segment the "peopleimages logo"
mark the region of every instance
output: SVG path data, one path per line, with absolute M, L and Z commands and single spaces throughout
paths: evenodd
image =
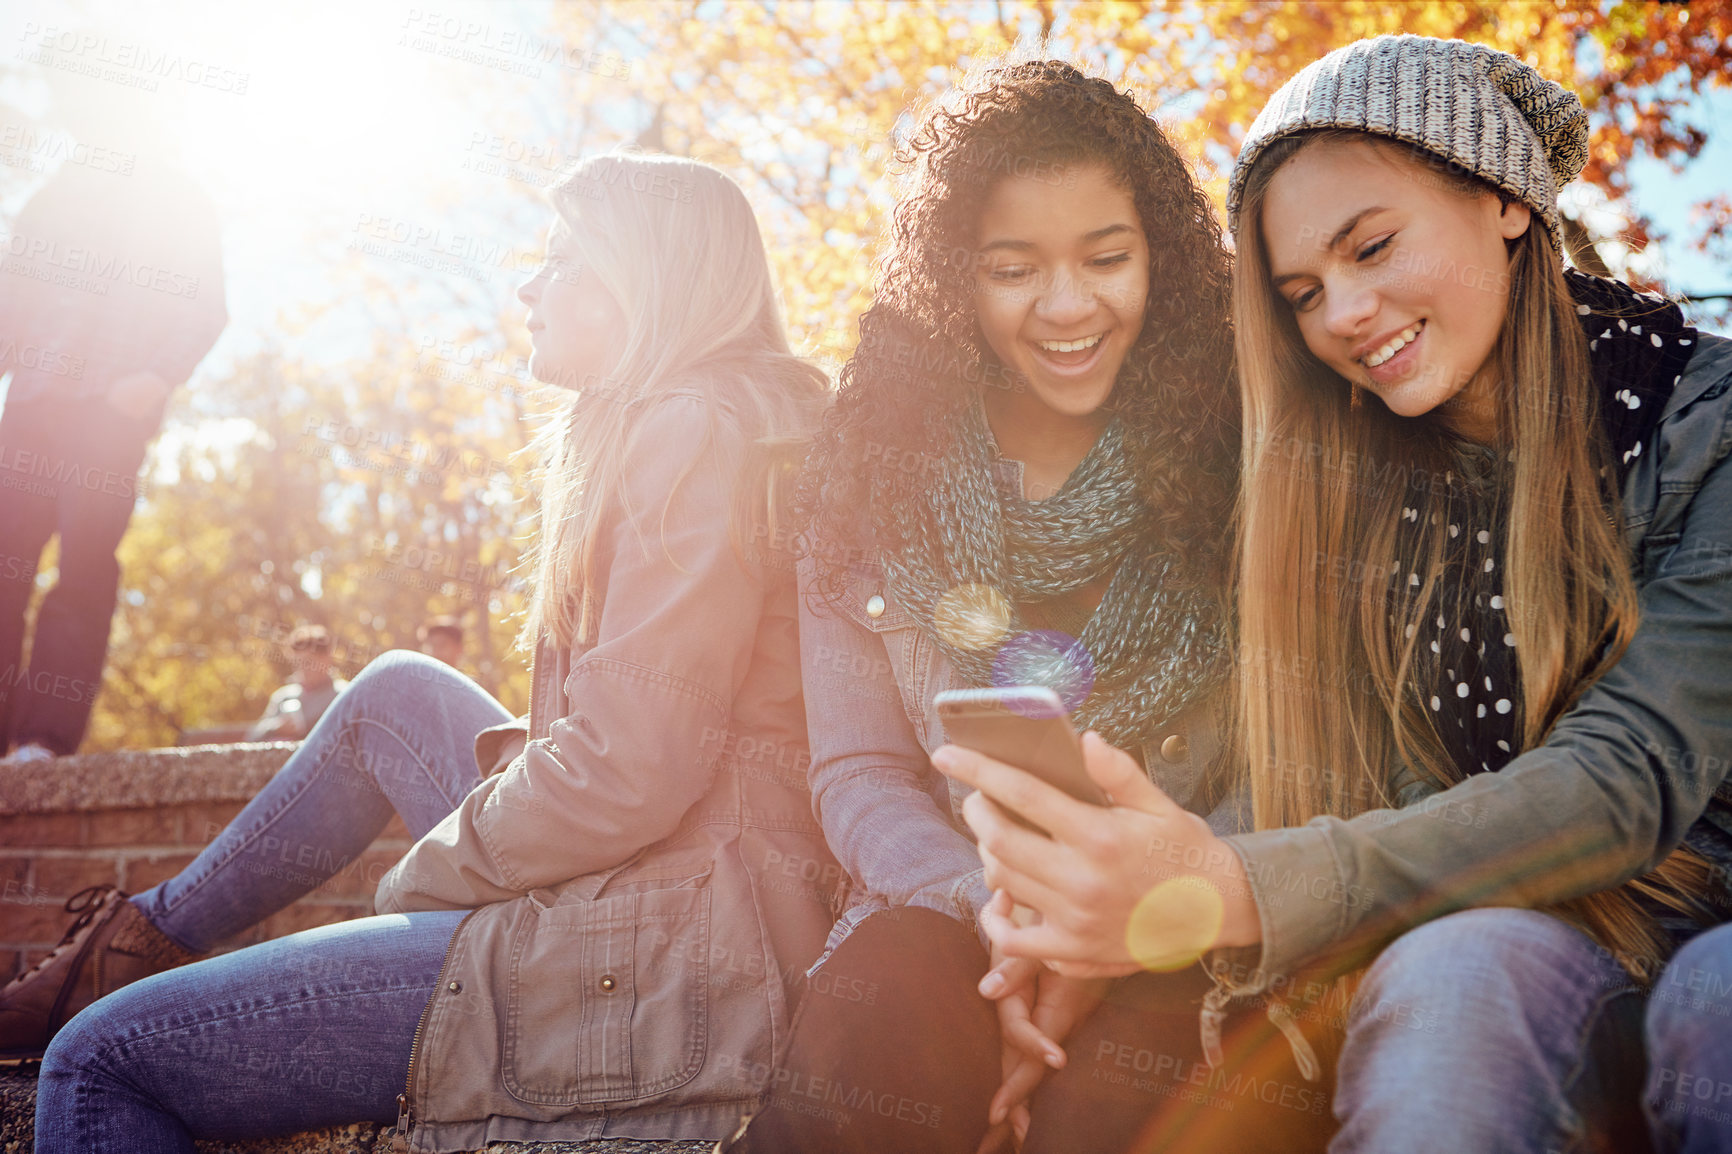
M 85 358 L 31 344 L 18 345 L 13 339 L 0 340 L 0 365 L 10 361 L 21 367 L 50 375 L 82 379 L 86 362 Z
M 91 32 L 41 25 L 33 21 L 24 21 L 21 39 L 25 47 L 18 53 L 20 59 L 156 92 L 162 80 L 177 80 L 192 86 L 234 95 L 246 95 L 250 82 L 250 73 L 226 68 L 173 51 Z
M 26 668 L 10 664 L 0 676 L 0 691 L 26 687 L 38 695 L 79 704 L 93 701 L 99 687 L 97 683 L 42 671 L 32 673 Z
M 730 1071 L 749 1084 L 762 1085 L 767 1079 L 770 1094 L 782 1108 L 823 1117 L 840 1125 L 848 1125 L 850 1112 L 868 1113 L 924 1127 L 937 1128 L 942 1124 L 943 1105 L 846 1082 L 839 1079 L 821 1077 L 780 1065 L 774 1067 L 742 1058 L 723 1055 L 718 1057 L 718 1067 L 724 1071 Z
M 560 37 L 540 35 L 524 29 L 495 27 L 491 23 L 419 8 L 410 8 L 400 25 L 398 46 L 534 78 L 542 76 L 541 64 L 551 64 L 571 72 L 584 72 L 606 79 L 628 79 L 633 65 L 618 54 L 601 49 L 568 43 Z
M 6 260 L 5 271 L 82 288 L 87 284 L 105 294 L 109 283 L 125 283 L 174 296 L 197 299 L 201 278 L 163 266 L 135 261 L 99 249 L 65 245 L 54 239 L 12 233 L 5 242 Z M 74 277 L 79 283 L 57 280 L 62 276 Z
M 84 467 L 75 462 L 0 443 L 0 487 L 51 496 L 62 486 L 70 485 L 91 492 L 98 492 L 130 500 L 138 494 L 138 481 L 136 477 L 93 466 Z
M 120 175 L 131 175 L 136 163 L 136 154 L 82 142 L 66 133 L 36 129 L 25 125 L 9 124 L 0 127 L 0 155 L 0 162 L 15 167 L 25 167 L 32 171 L 46 171 L 49 164 L 56 161 Z
M 471 233 L 452 232 L 440 226 L 391 216 L 359 212 L 345 247 L 363 254 L 411 264 L 433 271 L 451 273 L 484 282 L 496 273 L 512 279 L 533 275 L 541 264 L 541 254 L 507 243 Z

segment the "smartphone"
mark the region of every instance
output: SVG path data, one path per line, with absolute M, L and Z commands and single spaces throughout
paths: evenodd
M 1112 803 L 1085 771 L 1080 741 L 1057 694 L 1041 685 L 945 691 L 933 699 L 949 741 L 1030 773 L 1080 801 L 1105 806 Z

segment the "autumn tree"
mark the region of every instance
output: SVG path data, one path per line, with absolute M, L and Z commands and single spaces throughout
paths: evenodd
M 1609 237 L 1576 230 L 1575 259 L 1640 274 L 1626 255 L 1663 236 L 1725 252 L 1732 204 L 1723 194 L 1678 217 L 1657 218 L 1629 183 L 1629 161 L 1643 156 L 1683 170 L 1699 156 L 1711 132 L 1701 97 L 1732 75 L 1732 0 L 1672 4 L 1565 0 L 1444 0 L 1416 4 L 1344 0 L 1175 0 L 1159 3 L 1058 0 L 604 0 L 554 4 L 546 36 L 570 50 L 530 88 L 480 67 L 458 78 L 497 140 L 541 159 L 534 165 L 499 164 L 476 154 L 435 159 L 476 179 L 431 182 L 420 217 L 477 224 L 512 250 L 500 267 L 431 271 L 389 252 L 345 251 L 328 263 L 329 292 L 317 306 L 289 301 L 257 350 L 177 399 L 122 552 L 125 579 L 106 681 L 93 723 L 92 747 L 169 742 L 178 730 L 253 716 L 282 675 L 274 643 L 303 619 L 332 629 L 346 674 L 383 648 L 412 643 L 415 624 L 430 613 L 457 613 L 470 625 L 476 674 L 511 707 L 525 701 L 523 658 L 509 650 L 523 588 L 513 567 L 533 510 L 523 418 L 552 405 L 528 388 L 521 318 L 501 278 L 519 274 L 549 214 L 540 193 L 565 162 L 624 142 L 707 160 L 738 176 L 759 213 L 797 347 L 833 367 L 853 348 L 856 319 L 870 301 L 875 250 L 895 194 L 892 148 L 920 108 L 973 66 L 1012 50 L 1061 55 L 1131 90 L 1168 128 L 1218 202 L 1242 134 L 1270 94 L 1308 61 L 1360 37 L 1402 31 L 1475 40 L 1514 53 L 1578 91 L 1591 114 L 1592 157 L 1580 185 L 1624 223 Z M 338 357 L 314 334 L 331 323 L 380 335 Z M 18 66 L 0 61 L 0 116 L 28 120 L 15 98 Z M 40 176 L 15 166 L 0 172 L 0 204 Z
M 351 676 L 378 652 L 415 645 L 416 626 L 430 614 L 452 614 L 466 624 L 469 670 L 495 695 L 520 707 L 528 699 L 523 664 L 510 651 L 523 585 L 515 569 L 527 499 L 518 375 L 467 365 L 454 345 L 445 358 L 382 350 L 363 364 L 315 368 L 275 350 L 250 359 L 222 382 L 215 403 L 232 414 L 201 421 L 201 437 L 167 436 L 120 554 L 125 578 L 105 681 L 87 747 L 173 743 L 178 732 L 254 717 L 288 670 L 279 650 L 290 629 L 304 622 L 324 625 L 334 637 L 336 670 Z
M 1709 137 L 1698 97 L 1732 78 L 1732 6 L 1724 0 L 1606 4 L 1601 0 L 1392 3 L 1375 0 L 1179 0 L 1167 3 L 964 2 L 922 3 L 882 0 L 671 5 L 654 0 L 612 0 L 603 6 L 559 8 L 573 39 L 607 38 L 642 61 L 641 114 L 664 148 L 714 162 L 751 181 L 784 282 L 791 322 L 809 348 L 839 357 L 853 344 L 853 322 L 869 300 L 872 251 L 893 192 L 884 170 L 892 141 L 910 126 L 914 106 L 937 95 L 969 67 L 1022 43 L 1067 57 L 1129 88 L 1166 123 L 1219 201 L 1242 134 L 1273 91 L 1309 61 L 1364 36 L 1402 32 L 1469 39 L 1511 52 L 1573 87 L 1592 117 L 1592 158 L 1583 176 L 1628 222 L 1619 240 L 1638 250 L 1661 234 L 1713 236 L 1726 227 L 1726 199 L 1700 207 L 1700 219 L 1653 221 L 1633 199 L 1624 167 L 1636 155 L 1682 167 L 1696 157 Z

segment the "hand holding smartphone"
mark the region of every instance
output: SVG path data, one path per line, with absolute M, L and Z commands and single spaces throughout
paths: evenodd
M 1034 775 L 1080 801 L 1105 807 L 1113 803 L 1087 774 L 1079 739 L 1057 694 L 1040 685 L 941 692 L 934 700 L 949 741 Z

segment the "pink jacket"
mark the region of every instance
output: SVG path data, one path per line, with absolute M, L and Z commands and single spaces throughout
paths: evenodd
M 694 390 L 652 401 L 635 428 L 625 507 L 615 515 L 597 571 L 606 575 L 596 643 L 565 652 L 542 647 L 535 660 L 526 747 L 482 783 L 383 879 L 376 899 L 379 912 L 468 908 L 416 1038 L 398 1136 L 400 1149 L 468 1152 L 491 1142 L 607 1137 L 710 1138 L 727 1135 L 768 1082 L 790 1029 L 790 994 L 826 939 L 841 874 L 811 813 L 792 564 L 760 531 L 730 532 L 734 489 L 752 440 L 722 412 L 710 437 L 712 401 Z M 508 735 L 493 729 L 476 742 L 483 772 L 493 766 Z

